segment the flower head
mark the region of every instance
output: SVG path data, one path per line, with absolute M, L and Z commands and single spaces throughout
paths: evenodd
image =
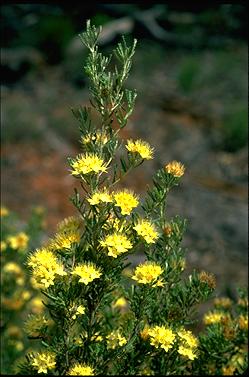
M 14 236 L 11 236 L 7 237 L 7 241 L 12 249 L 16 249 L 14 250 L 20 249 L 24 249 L 27 247 L 29 239 L 29 237 L 26 233 L 22 232 L 21 232 Z
M 91 143 L 94 144 L 100 144 L 104 145 L 108 142 L 108 138 L 106 134 L 100 131 L 95 132 L 97 133 L 92 134 L 88 134 L 82 137 L 81 140 L 82 144 L 86 145 Z
M 171 329 L 164 326 L 153 326 L 148 332 L 148 333 L 150 337 L 150 344 L 157 348 L 163 348 L 167 353 L 169 349 L 173 347 L 173 344 L 175 340 L 176 336 Z
M 92 153 L 88 153 L 84 154 L 81 154 L 77 156 L 75 160 L 72 161 L 71 166 L 73 168 L 72 173 L 72 175 L 84 175 L 89 173 L 93 173 L 106 172 L 107 170 L 107 166 L 103 159 L 96 154 Z
M 209 273 L 205 271 L 201 271 L 198 276 L 201 283 L 203 283 L 207 284 L 210 289 L 215 289 L 216 285 L 216 281 L 215 276 L 211 273 Z
M 129 152 L 134 153 L 138 153 L 143 159 L 147 159 L 148 160 L 153 158 L 153 150 L 147 142 L 140 140 L 132 141 L 134 140 L 128 140 L 127 143 L 126 147 Z
M 157 281 L 159 276 L 163 273 L 163 270 L 160 265 L 158 265 L 155 263 L 146 262 L 143 264 L 141 264 L 135 268 L 135 273 L 132 277 L 132 279 L 138 281 L 138 283 L 145 284 L 150 284 L 154 283 L 155 284 L 161 281 Z
M 0 208 L 0 216 L 3 217 L 8 216 L 9 215 L 9 211 L 6 207 L 2 206 Z
M 123 308 L 127 306 L 127 300 L 123 297 L 121 297 L 117 299 L 113 304 L 113 308 Z
M 215 298 L 214 300 L 214 304 L 216 307 L 220 307 L 227 308 L 231 307 L 232 303 L 231 299 L 230 299 L 227 297 L 223 297 L 219 298 Z
M 69 233 L 75 232 L 79 230 L 81 225 L 81 220 L 79 217 L 73 216 L 71 216 L 66 218 L 59 223 L 57 227 L 58 233 Z
M 75 363 L 73 367 L 70 368 L 67 374 L 67 375 L 71 375 L 75 376 L 79 375 L 80 376 L 89 376 L 94 375 L 94 369 L 91 367 L 85 364 Z
M 191 333 L 193 332 L 183 329 L 182 329 L 177 332 L 177 333 L 180 339 L 184 342 L 186 346 L 193 348 L 196 348 L 198 345 L 198 339 Z
M 30 336 L 39 336 L 42 330 L 48 326 L 50 322 L 44 315 L 38 314 L 40 315 L 29 315 L 29 317 L 25 323 L 24 328 L 25 332 Z
M 184 165 L 179 162 L 175 161 L 171 161 L 173 162 L 168 163 L 165 167 L 166 172 L 174 176 L 175 177 L 179 177 L 183 176 L 185 169 Z
M 46 352 L 36 353 L 31 355 L 31 359 L 32 361 L 31 365 L 35 367 L 37 369 L 38 373 L 48 373 L 48 369 L 55 369 L 56 363 L 55 356 L 57 356 L 53 353 L 48 351 L 44 351 Z
M 114 193 L 114 197 L 115 205 L 116 206 L 121 208 L 121 214 L 124 215 L 129 215 L 133 209 L 134 208 L 138 206 L 139 202 L 137 197 L 132 191 L 124 190 L 125 191 L 120 191 L 116 193 Z
M 223 312 L 213 311 L 215 312 L 209 312 L 205 314 L 203 320 L 205 325 L 210 325 L 215 323 L 219 323 L 222 322 L 223 318 L 225 317 L 225 313 Z
M 77 230 L 72 230 L 70 231 L 59 233 L 56 234 L 55 238 L 51 243 L 51 248 L 54 250 L 66 249 L 70 249 L 74 243 L 75 244 L 76 244 L 80 242 L 80 232 Z
M 239 328 L 242 330 L 246 330 L 247 332 L 248 328 L 248 316 L 242 315 L 240 315 L 238 320 L 239 324 Z
M 110 334 L 106 336 L 107 340 L 107 348 L 115 349 L 116 348 L 120 346 L 122 346 L 126 344 L 127 342 L 126 338 L 122 336 L 118 330 L 115 330 L 110 333 Z
M 194 360 L 197 356 L 194 352 L 194 351 L 195 350 L 190 347 L 186 347 L 182 345 L 180 345 L 178 349 L 178 353 L 189 358 L 190 360 Z
M 126 252 L 130 249 L 132 248 L 132 244 L 129 240 L 125 235 L 121 233 L 116 232 L 114 233 L 106 236 L 104 240 L 100 241 L 100 245 L 107 248 L 108 250 L 108 256 L 112 256 L 112 257 L 116 258 L 121 254 Z
M 51 285 L 54 285 L 54 280 L 57 274 L 61 276 L 68 274 L 64 271 L 63 264 L 59 263 L 53 252 L 46 248 L 36 249 L 36 252 L 29 256 L 28 264 L 33 270 L 33 276 L 36 284 L 42 288 L 47 288 Z
M 159 235 L 154 226 L 150 221 L 146 220 L 140 220 L 134 228 L 138 235 L 140 235 L 148 244 L 152 243 L 156 243 L 155 242 Z
M 72 275 L 76 275 L 80 277 L 79 282 L 84 284 L 87 285 L 95 279 L 99 278 L 102 274 L 99 268 L 98 268 L 92 263 L 87 263 L 83 264 L 80 264 L 73 269 L 72 274 Z
M 91 197 L 87 199 L 90 204 L 93 205 L 98 205 L 104 203 L 108 203 L 112 202 L 112 197 L 108 192 L 106 189 L 101 190 L 103 191 L 98 191 L 94 193 Z

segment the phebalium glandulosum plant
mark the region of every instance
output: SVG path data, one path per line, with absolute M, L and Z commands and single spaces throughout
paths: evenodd
M 239 357 L 240 364 L 233 369 L 238 373 L 244 370 L 245 360 L 246 314 L 241 312 L 239 317 L 232 317 L 226 309 L 208 314 L 206 321 L 209 333 L 198 336 L 194 331 L 196 305 L 208 299 L 214 290 L 215 282 L 213 275 L 203 271 L 183 277 L 185 258 L 181 243 L 186 223 L 181 218 L 167 219 L 165 211 L 168 193 L 179 181 L 184 172 L 184 166 L 178 161 L 167 162 L 155 175 L 142 203 L 133 189 L 120 188 L 120 181 L 131 171 L 153 157 L 153 148 L 145 141 L 132 139 L 122 142 L 119 131 L 124 128 L 134 108 L 136 91 L 123 88 L 129 74 L 136 44 L 135 40 L 130 47 L 123 38 L 114 51 L 117 65 L 109 72 L 111 57 L 105 57 L 99 50 L 97 42 L 100 31 L 88 21 L 86 31 L 79 36 L 89 52 L 84 69 L 90 81 L 91 106 L 72 110 L 80 125 L 82 151 L 78 156 L 69 158 L 70 172 L 81 183 L 82 191 L 75 190 L 72 201 L 80 216 L 69 217 L 59 224 L 57 234 L 45 245 L 29 254 L 27 264 L 31 269 L 33 279 L 45 298 L 46 314 L 31 315 L 24 324 L 28 335 L 39 347 L 27 354 L 26 359 L 20 366 L 20 372 L 25 374 L 88 375 L 198 374 L 203 371 L 208 374 L 223 373 L 223 368 L 229 368 L 229 360 L 224 355 L 233 353 Z M 137 252 L 143 253 L 142 262 L 130 268 L 132 257 Z M 225 338 L 225 324 L 231 323 L 233 336 Z M 220 320 L 227 317 L 227 322 Z

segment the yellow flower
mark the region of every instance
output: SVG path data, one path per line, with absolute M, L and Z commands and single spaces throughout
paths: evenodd
M 171 329 L 164 326 L 153 326 L 148 332 L 148 333 L 150 337 L 150 344 L 156 347 L 157 348 L 163 348 L 167 353 L 169 349 L 173 347 L 173 344 L 175 340 L 176 336 Z
M 16 263 L 14 262 L 9 262 L 5 264 L 3 268 L 3 272 L 9 273 L 13 273 L 17 275 L 23 274 L 22 273 L 21 267 Z
M 64 219 L 64 220 L 59 223 L 57 227 L 58 233 L 67 233 L 71 234 L 73 232 L 77 232 L 80 228 L 81 223 L 81 219 L 79 217 L 73 216 L 71 216 Z
M 140 220 L 136 226 L 132 228 L 136 230 L 137 234 L 144 238 L 144 239 L 148 244 L 153 243 L 155 243 L 156 239 L 160 236 L 159 235 L 154 226 L 150 221 L 146 220 Z
M 55 239 L 53 240 L 51 244 L 51 248 L 54 250 L 65 249 L 69 249 L 73 246 L 72 245 L 80 242 L 80 233 L 81 232 L 72 230 L 65 233 L 60 233 L 56 234 Z
M 82 175 L 90 173 L 94 173 L 105 172 L 107 171 L 107 166 L 102 158 L 100 158 L 97 154 L 91 153 L 86 153 L 85 155 L 81 154 L 77 156 L 75 160 L 72 161 L 71 166 L 73 168 L 72 173 L 72 175 Z
M 53 252 L 45 248 L 35 250 L 37 251 L 30 256 L 29 257 L 28 265 L 33 269 L 33 277 L 35 282 L 37 286 L 43 288 L 47 288 L 51 285 L 54 285 L 54 280 L 57 275 L 63 276 L 68 274 L 64 270 L 63 265 L 59 263 Z
M 138 153 L 143 159 L 147 159 L 148 160 L 153 158 L 153 150 L 148 143 L 139 139 L 139 140 L 134 141 L 132 140 L 128 140 L 127 143 L 126 147 L 128 151 L 134 153 Z
M 57 356 L 53 353 L 48 351 L 44 351 L 46 352 L 36 353 L 32 355 L 31 354 L 32 361 L 31 365 L 33 366 L 37 369 L 38 373 L 48 373 L 48 369 L 55 369 L 56 363 L 55 356 Z
M 117 206 L 121 208 L 121 214 L 124 215 L 129 215 L 133 209 L 134 208 L 138 206 L 139 202 L 137 197 L 133 192 L 126 190 L 122 191 L 120 191 L 114 194 L 115 206 Z
M 113 305 L 113 308 L 123 308 L 127 306 L 127 300 L 123 297 L 119 297 L 121 298 L 117 299 Z
M 98 131 L 94 134 L 89 134 L 85 136 L 82 137 L 81 140 L 83 144 L 87 144 L 92 143 L 105 145 L 107 143 L 108 139 L 107 135 L 104 133 L 100 131 Z
M 222 312 L 209 312 L 205 314 L 203 320 L 205 325 L 210 325 L 216 323 L 220 323 L 224 317 L 226 315 Z
M 239 318 L 239 328 L 242 330 L 248 330 L 248 317 L 244 316 L 245 315 L 240 315 Z
M 28 290 L 24 290 L 21 295 L 22 298 L 26 301 L 28 301 L 30 299 L 31 295 L 31 294 Z
M 143 264 L 138 265 L 135 270 L 135 275 L 132 276 L 132 279 L 138 281 L 138 283 L 144 284 L 148 284 L 155 283 L 160 275 L 164 272 L 160 265 L 158 265 L 155 263 L 146 262 Z M 162 285 L 162 281 L 159 280 L 159 281 Z
M 29 238 L 24 232 L 20 232 L 15 236 L 9 236 L 7 239 L 7 241 L 12 249 L 24 249 L 26 248 L 28 244 Z
M 231 307 L 232 303 L 232 302 L 229 298 L 225 297 L 220 297 L 222 298 L 215 298 L 214 301 L 214 305 L 218 307 L 220 306 L 224 308 L 228 308 Z
M 191 331 L 188 331 L 184 329 L 181 329 L 181 330 L 177 332 L 178 336 L 183 340 L 185 341 L 186 345 L 192 348 L 196 348 L 198 345 L 198 339 L 193 335 Z
M 112 256 L 112 257 L 116 258 L 121 254 L 127 252 L 129 248 L 130 249 L 132 248 L 132 244 L 124 234 L 118 233 L 114 233 L 110 235 L 107 235 L 105 239 L 101 241 L 100 240 L 100 245 L 107 248 L 108 250 L 108 256 Z
M 94 375 L 94 369 L 92 367 L 88 366 L 85 364 L 75 363 L 73 367 L 69 369 L 67 375 L 71 375 L 75 376 L 79 375 L 80 376 L 89 376 Z
M 30 308 L 32 312 L 36 314 L 41 314 L 39 313 L 43 312 L 44 308 L 45 308 L 43 302 L 42 303 L 42 298 L 38 296 L 35 296 L 29 303 Z
M 86 285 L 91 282 L 95 279 L 100 277 L 102 274 L 100 271 L 100 269 L 96 267 L 93 263 L 88 263 L 86 264 L 80 264 L 74 268 L 74 269 L 71 273 L 71 274 L 76 275 L 80 277 L 79 282 L 83 283 Z
M 227 375 L 229 376 L 233 375 L 236 369 L 236 367 L 232 366 L 225 366 L 227 367 L 222 367 L 222 373 L 223 375 Z
M 7 243 L 5 241 L 1 241 L 0 244 L 0 250 L 1 252 L 6 250 L 7 246 Z
M 126 344 L 127 342 L 126 338 L 122 336 L 118 330 L 113 330 L 107 337 L 106 335 L 107 341 L 107 348 L 115 349 L 116 348 L 119 346 L 122 346 Z
M 179 162 L 175 161 L 171 161 L 173 162 L 168 163 L 165 167 L 166 172 L 174 176 L 175 177 L 179 177 L 183 176 L 185 169 L 184 165 Z
M 43 315 L 40 314 L 36 315 L 30 315 L 24 325 L 24 330 L 29 336 L 36 337 L 40 335 L 42 330 L 46 328 L 49 325 L 50 321 Z
M 112 202 L 112 197 L 105 188 L 104 190 L 95 192 L 91 197 L 87 199 L 90 204 L 93 205 L 97 205 L 103 203 L 108 203 Z
M 0 216 L 3 217 L 10 215 L 9 214 L 9 210 L 5 207 L 4 206 L 2 207 L 1 205 L 0 212 Z
M 142 329 L 144 330 L 141 330 L 140 335 L 143 340 L 147 340 L 148 339 L 150 335 L 149 334 L 150 327 L 148 325 L 144 325 L 146 326 Z
M 178 349 L 178 353 L 189 358 L 190 360 L 194 360 L 197 356 L 193 351 L 193 349 L 188 347 L 185 347 L 181 345 Z
M 78 315 L 81 315 L 85 313 L 85 309 L 87 308 L 83 307 L 85 306 L 79 305 L 76 310 L 75 314 L 73 314 L 72 319 L 75 320 Z M 74 310 L 74 306 L 72 309 Z

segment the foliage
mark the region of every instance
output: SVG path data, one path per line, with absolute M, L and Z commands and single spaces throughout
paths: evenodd
M 131 171 L 153 157 L 153 149 L 147 142 L 140 140 L 128 140 L 125 146 L 120 135 L 134 109 L 136 94 L 134 90 L 124 89 L 124 84 L 129 74 L 136 44 L 135 40 L 129 47 L 124 37 L 114 51 L 114 69 L 109 71 L 112 56 L 106 57 L 99 50 L 97 43 L 101 29 L 91 25 L 88 20 L 86 31 L 79 36 L 89 52 L 84 69 L 90 81 L 91 106 L 71 110 L 79 123 L 82 152 L 77 156 L 68 158 L 71 173 L 80 181 L 82 192 L 75 190 L 71 200 L 80 215 L 68 218 L 58 225 L 57 234 L 42 247 L 31 252 L 26 261 L 32 273 L 33 284 L 40 290 L 46 300 L 44 314 L 29 318 L 25 324 L 25 330 L 35 343 L 19 366 L 19 373 L 26 375 L 45 373 L 56 375 L 142 375 L 199 374 L 207 363 L 206 374 L 223 373 L 232 355 L 238 357 L 233 345 L 238 346 L 240 361 L 234 372 L 241 373 L 246 369 L 245 353 L 242 349 L 246 343 L 246 317 L 240 317 L 246 311 L 247 302 L 239 312 L 239 317 L 231 315 L 232 327 L 236 328 L 234 338 L 224 338 L 223 314 L 218 316 L 220 324 L 211 324 L 206 333 L 197 335 L 196 331 L 197 319 L 197 306 L 211 298 L 215 288 L 215 278 L 211 273 L 194 271 L 189 276 L 185 271 L 185 253 L 181 243 L 187 222 L 178 216 L 172 219 L 167 218 L 166 205 L 169 192 L 178 184 L 186 169 L 180 162 L 171 161 L 157 171 L 142 203 L 138 194 L 121 186 L 124 177 Z M 145 261 L 131 268 L 132 258 L 138 249 L 143 251 Z
M 25 265 L 28 250 L 41 242 L 41 233 L 44 227 L 44 209 L 40 207 L 36 207 L 33 209 L 28 222 L 24 225 L 20 221 L 16 214 L 5 207 L 1 207 L 1 305 L 1 374 L 11 374 L 16 372 L 18 360 L 29 347 L 29 342 L 23 330 L 23 323 L 26 319 L 28 314 L 40 314 L 44 309 L 41 295 L 33 285 L 30 278 L 30 274 Z

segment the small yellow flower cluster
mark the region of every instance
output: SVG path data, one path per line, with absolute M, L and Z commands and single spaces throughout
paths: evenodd
M 84 314 L 86 309 L 83 305 L 79 305 L 76 309 L 76 310 L 75 312 L 75 308 L 73 305 L 72 310 L 73 312 L 74 310 L 74 314 L 72 315 L 72 319 L 75 320 L 77 316 L 82 315 Z
M 7 243 L 4 241 L 0 241 L 0 250 L 1 252 L 5 251 L 7 247 Z
M 91 153 L 87 153 L 85 154 L 81 154 L 77 156 L 75 160 L 72 161 L 71 166 L 73 170 L 72 171 L 72 175 L 83 175 L 91 173 L 95 173 L 106 172 L 107 170 L 107 165 L 102 158 L 97 155 L 98 154 Z
M 5 217 L 9 215 L 9 211 L 6 207 L 2 206 L 0 208 L 0 215 L 1 217 Z
M 51 248 L 54 250 L 66 249 L 70 249 L 73 244 L 76 244 L 80 242 L 80 233 L 81 232 L 72 230 L 62 233 L 60 233 L 56 234 L 55 238 L 52 242 L 51 244 Z
M 247 331 L 248 329 L 248 316 L 242 315 L 240 315 L 238 319 L 239 327 L 242 331 L 243 330 Z
M 13 262 L 9 262 L 5 264 L 3 268 L 3 272 L 7 273 L 11 273 L 17 275 L 23 274 L 21 268 L 17 263 Z
M 163 270 L 160 265 L 158 265 L 155 263 L 146 262 L 143 264 L 138 265 L 135 270 L 135 275 L 132 276 L 132 279 L 138 281 L 138 283 L 145 284 L 153 284 L 152 286 L 154 287 L 159 286 L 163 286 L 164 284 L 162 280 L 157 278 L 163 273 Z
M 89 134 L 85 136 L 84 135 L 81 139 L 82 144 L 87 144 L 92 143 L 105 145 L 107 143 L 108 139 L 107 135 L 104 133 L 100 131 L 98 131 L 94 134 Z
M 43 315 L 40 314 L 36 315 L 29 315 L 29 317 L 25 323 L 24 326 L 24 330 L 29 336 L 33 336 L 34 337 L 39 336 L 42 330 L 50 324 L 50 321 Z
M 29 241 L 29 238 L 27 234 L 23 232 L 21 232 L 14 236 L 8 236 L 6 241 L 10 246 L 10 247 L 15 250 L 28 248 L 27 247 Z
M 170 348 L 172 348 L 176 338 L 176 336 L 171 329 L 164 326 L 153 326 L 155 327 L 151 327 L 148 331 L 148 334 L 150 338 L 150 344 L 155 347 L 157 348 L 161 348 L 165 350 L 165 352 L 168 352 Z
M 112 308 L 125 308 L 127 305 L 127 300 L 123 297 L 121 297 L 115 301 L 112 306 L 114 307 Z
M 54 285 L 54 280 L 57 275 L 63 276 L 68 274 L 64 271 L 63 264 L 59 263 L 53 252 L 45 248 L 35 250 L 37 251 L 29 257 L 28 265 L 33 269 L 33 277 L 36 284 L 42 288 L 47 288 L 51 285 Z
M 98 268 L 92 263 L 87 263 L 83 264 L 80 264 L 75 267 L 71 273 L 72 275 L 76 275 L 80 277 L 79 282 L 84 284 L 87 285 L 95 279 L 100 277 L 102 274 L 99 268 Z
M 58 233 L 68 233 L 75 232 L 79 230 L 81 225 L 81 221 L 79 217 L 75 216 L 71 216 L 64 219 L 64 220 L 59 223 L 57 227 Z
M 126 344 L 127 342 L 126 338 L 122 336 L 118 330 L 115 330 L 110 333 L 110 334 L 106 336 L 107 342 L 107 348 L 114 349 L 120 346 L 122 346 Z
M 204 315 L 203 321 L 205 325 L 209 325 L 217 323 L 221 323 L 225 316 L 225 313 L 223 312 L 215 311 L 213 312 L 209 312 Z
M 87 199 L 90 204 L 93 205 L 98 205 L 102 203 L 108 203 L 112 202 L 112 196 L 108 193 L 107 189 L 104 189 L 100 191 L 97 191 L 91 196 L 92 197 Z
M 33 366 L 37 369 L 38 373 L 48 373 L 48 370 L 51 369 L 55 369 L 56 364 L 56 360 L 55 359 L 56 355 L 54 353 L 47 351 L 39 353 L 38 352 L 30 355 L 32 360 L 32 366 Z
M 175 161 L 171 161 L 173 162 L 168 163 L 165 167 L 166 172 L 174 176 L 174 177 L 181 178 L 179 177 L 183 176 L 185 169 L 184 165 L 179 162 Z
M 67 375 L 80 376 L 90 376 L 94 375 L 94 369 L 91 367 L 85 364 L 75 363 L 73 367 L 69 369 Z
M 130 215 L 131 211 L 132 213 L 133 208 L 137 207 L 139 203 L 138 198 L 132 191 L 126 190 L 122 190 L 124 191 L 121 191 L 114 193 L 114 196 L 115 206 L 120 207 L 122 216 L 123 215 Z
M 144 159 L 149 160 L 153 158 L 153 150 L 148 143 L 139 139 L 139 140 L 134 141 L 132 140 L 128 140 L 127 143 L 126 147 L 129 152 L 133 153 L 137 153 Z
M 190 360 L 194 360 L 197 356 L 195 352 L 197 348 L 198 344 L 198 342 L 197 338 L 193 335 L 191 331 L 188 331 L 184 329 L 181 329 L 181 330 L 177 332 L 178 336 L 180 339 L 181 343 L 178 349 L 178 353 L 189 358 Z
M 133 228 L 137 233 L 139 235 L 149 244 L 151 243 L 155 243 L 159 235 L 154 226 L 150 221 L 146 220 L 140 220 L 137 225 Z
M 108 256 L 112 256 L 112 257 L 116 258 L 121 254 L 127 252 L 128 250 L 132 248 L 132 244 L 125 235 L 121 233 L 116 232 L 114 233 L 106 236 L 104 240 L 100 241 L 100 245 L 107 248 L 108 250 Z
M 232 303 L 232 302 L 229 298 L 225 297 L 220 297 L 222 298 L 215 298 L 214 300 L 214 304 L 216 307 L 220 307 L 227 308 L 231 307 Z
M 37 296 L 35 296 L 29 303 L 30 310 L 35 314 L 40 314 L 44 311 L 44 307 L 45 308 L 41 297 Z

